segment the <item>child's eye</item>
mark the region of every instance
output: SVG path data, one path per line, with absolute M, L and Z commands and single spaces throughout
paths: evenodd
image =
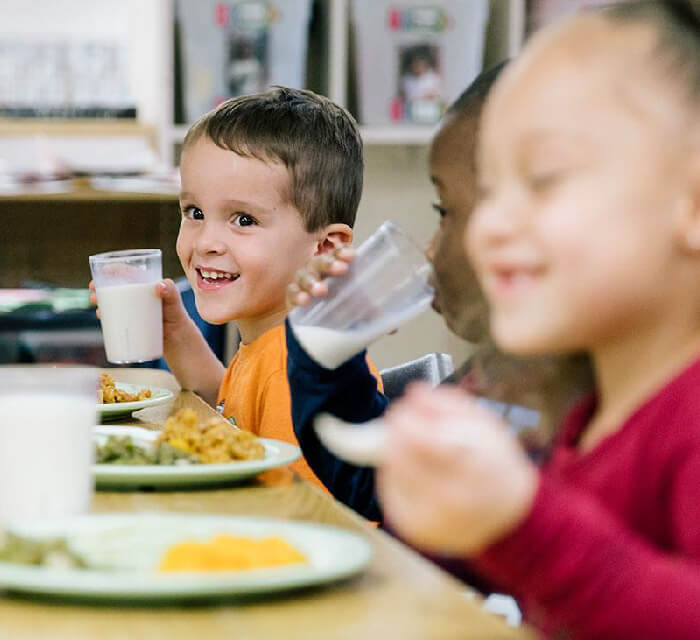
M 537 193 L 544 192 L 556 186 L 560 182 L 563 177 L 563 172 L 559 171 L 551 171 L 530 175 L 527 181 L 531 190 Z
M 447 214 L 447 210 L 439 204 L 437 203 L 433 203 L 432 208 L 437 212 L 441 219 L 445 217 Z
M 234 216 L 233 221 L 234 225 L 241 227 L 245 227 L 257 225 L 257 220 L 248 214 L 243 213 L 239 213 Z
M 195 206 L 186 206 L 182 208 L 182 213 L 184 217 L 193 220 L 203 220 L 204 216 L 203 211 L 199 208 Z

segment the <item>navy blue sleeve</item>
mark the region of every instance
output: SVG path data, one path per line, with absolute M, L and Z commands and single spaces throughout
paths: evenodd
M 376 379 L 369 369 L 365 352 L 359 354 L 336 369 L 330 370 L 324 368 L 311 359 L 298 342 L 287 320 L 286 324 L 287 360 L 287 372 L 291 394 L 292 417 L 295 434 L 309 466 L 333 495 L 338 500 L 370 520 L 382 520 L 382 515 L 376 496 L 374 470 L 366 467 L 359 467 L 343 461 L 336 457 L 321 444 L 313 428 L 314 417 L 321 412 L 326 412 L 349 422 L 360 423 L 382 416 L 388 404 L 388 399 L 378 391 Z

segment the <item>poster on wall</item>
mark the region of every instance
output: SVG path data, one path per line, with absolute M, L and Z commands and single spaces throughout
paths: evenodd
M 486 28 L 489 14 L 488 0 L 435 0 L 431 1 L 389 0 L 353 0 L 352 5 L 355 34 L 360 118 L 364 124 L 380 124 L 403 123 L 430 125 L 439 121 L 445 109 L 481 71 Z
M 177 0 L 177 16 L 180 33 L 185 119 L 189 123 L 230 97 L 260 92 L 272 85 L 303 87 L 305 83 L 306 56 L 311 5 L 311 0 L 230 0 L 223 2 L 216 0 Z

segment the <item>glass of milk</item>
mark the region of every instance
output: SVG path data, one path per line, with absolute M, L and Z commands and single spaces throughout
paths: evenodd
M 92 428 L 97 419 L 96 396 L 99 369 L 87 367 L 8 366 L 0 368 L 0 526 L 12 522 L 82 514 L 88 511 L 94 485 L 92 470 L 93 453 Z
M 158 248 L 109 252 L 90 256 L 89 261 L 101 316 L 101 322 L 107 360 L 113 363 L 135 363 L 153 360 L 163 356 L 162 305 L 154 287 L 162 278 L 161 252 Z
M 295 308 L 289 315 L 290 324 L 297 339 L 311 357 L 319 364 L 328 369 L 334 369 L 364 349 L 371 343 L 429 308 L 435 292 L 428 283 L 432 269 L 423 252 L 399 226 L 392 222 L 385 222 L 359 247 L 346 275 L 328 279 L 328 296 L 315 298 L 309 305 Z

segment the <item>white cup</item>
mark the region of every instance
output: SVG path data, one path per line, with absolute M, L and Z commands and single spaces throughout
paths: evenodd
M 434 291 L 428 282 L 432 269 L 420 247 L 395 223 L 389 221 L 384 223 L 359 247 L 346 275 L 328 279 L 328 296 L 314 299 L 309 305 L 295 308 L 288 317 L 295 335 L 308 354 L 319 364 L 328 369 L 334 369 L 376 340 L 420 314 L 429 307 L 434 296 Z
M 162 304 L 155 290 L 155 284 L 162 279 L 161 251 L 156 249 L 109 252 L 90 256 L 89 261 L 100 311 L 103 336 L 107 360 L 113 363 L 136 363 L 158 359 L 163 355 Z
M 96 396 L 98 369 L 85 367 L 12 367 L 0 367 L 0 524 L 46 518 L 82 514 L 88 511 L 94 484 L 91 467 L 94 455 L 92 428 L 97 419 Z

